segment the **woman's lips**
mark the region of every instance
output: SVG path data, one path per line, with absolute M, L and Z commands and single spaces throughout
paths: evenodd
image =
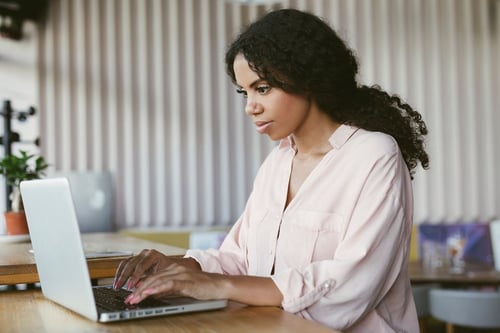
M 265 133 L 271 124 L 273 122 L 269 121 L 256 121 L 255 124 L 256 128 L 259 133 Z

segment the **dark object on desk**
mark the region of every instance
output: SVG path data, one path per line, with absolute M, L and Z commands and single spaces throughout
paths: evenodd
M 454 325 L 457 325 L 474 328 L 500 328 L 500 317 L 499 313 L 500 305 L 500 293 L 495 291 L 482 291 L 464 290 L 442 289 L 432 289 L 429 293 L 429 307 L 431 316 L 446 323 L 446 333 L 454 333 Z

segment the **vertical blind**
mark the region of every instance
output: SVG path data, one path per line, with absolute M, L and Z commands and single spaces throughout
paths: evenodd
M 290 7 L 311 11 L 325 18 L 355 50 L 360 62 L 360 83 L 380 85 L 389 92 L 399 95 L 422 113 L 429 129 L 427 146 L 431 159 L 431 170 L 417 172 L 415 182 L 415 222 L 429 221 L 486 220 L 500 216 L 500 177 L 495 173 L 500 162 L 500 111 L 500 36 L 499 32 L 500 0 L 312 0 L 252 2 L 220 0 L 51 0 L 46 22 L 39 31 L 39 95 L 41 151 L 56 170 L 109 170 L 114 174 L 117 227 L 188 227 L 232 224 L 242 211 L 258 167 L 275 143 L 255 132 L 243 111 L 243 100 L 234 93 L 234 88 L 226 75 L 223 61 L 225 49 L 242 27 L 272 8 Z

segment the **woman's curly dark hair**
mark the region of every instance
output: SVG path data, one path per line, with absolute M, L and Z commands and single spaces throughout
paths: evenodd
M 428 168 L 429 159 L 424 147 L 424 137 L 427 133 L 427 128 L 420 114 L 397 96 L 389 94 L 377 86 L 358 85 L 356 78 L 358 70 L 358 63 L 353 53 L 331 27 L 317 16 L 294 9 L 282 9 L 269 13 L 249 26 L 228 48 L 225 59 L 228 75 L 236 82 L 233 64 L 236 56 L 241 53 L 256 73 L 271 86 L 280 88 L 289 93 L 301 95 L 315 101 L 321 110 L 326 113 L 336 122 L 356 126 L 367 130 L 383 132 L 395 137 L 412 177 L 419 160 L 423 168 Z

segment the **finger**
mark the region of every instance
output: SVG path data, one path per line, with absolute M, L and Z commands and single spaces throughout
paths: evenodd
M 185 282 L 191 279 L 189 272 L 185 267 L 174 263 L 169 265 L 168 268 L 156 274 L 150 276 L 140 281 L 136 286 L 136 288 L 131 295 L 127 298 L 125 302 L 134 302 L 129 304 L 135 304 L 141 301 L 145 298 L 151 295 L 166 294 L 181 294 L 186 284 Z
M 133 269 L 132 273 L 128 275 L 127 287 L 129 290 L 138 287 L 138 284 L 148 276 L 153 274 L 163 267 L 169 267 L 173 263 L 166 257 L 161 253 L 155 250 L 143 250 L 138 262 L 128 265 L 134 268 Z
M 132 261 L 132 258 L 131 258 L 121 261 L 115 273 L 115 279 L 114 277 L 113 287 L 114 289 L 118 289 L 122 288 L 128 277 L 124 272 L 126 271 L 130 261 Z
M 186 274 L 186 269 L 183 267 L 175 264 L 171 264 L 165 269 L 160 272 L 144 277 L 135 284 L 135 288 L 134 292 L 138 294 L 149 288 L 155 288 L 170 280 L 181 279 L 185 279 L 186 277 L 185 272 Z
M 128 280 L 127 288 L 132 289 L 139 280 L 143 277 L 145 272 L 154 264 L 155 257 L 151 250 L 142 250 L 138 255 L 128 259 L 121 262 L 118 268 L 117 272 L 115 276 L 115 283 L 114 285 L 115 289 L 120 289 Z
M 129 259 L 122 261 L 119 266 L 115 275 L 115 288 L 118 289 L 124 286 L 124 284 L 128 281 L 130 277 L 134 275 L 138 267 L 140 267 L 140 264 L 143 260 L 142 256 L 144 255 L 141 251 L 141 254 Z
M 128 296 L 125 300 L 125 304 L 136 304 L 140 302 L 146 298 L 153 295 L 165 295 L 172 294 L 176 293 L 176 289 L 178 289 L 183 282 L 178 280 L 172 280 L 156 279 L 147 285 L 142 285 L 141 288 L 136 290 Z

